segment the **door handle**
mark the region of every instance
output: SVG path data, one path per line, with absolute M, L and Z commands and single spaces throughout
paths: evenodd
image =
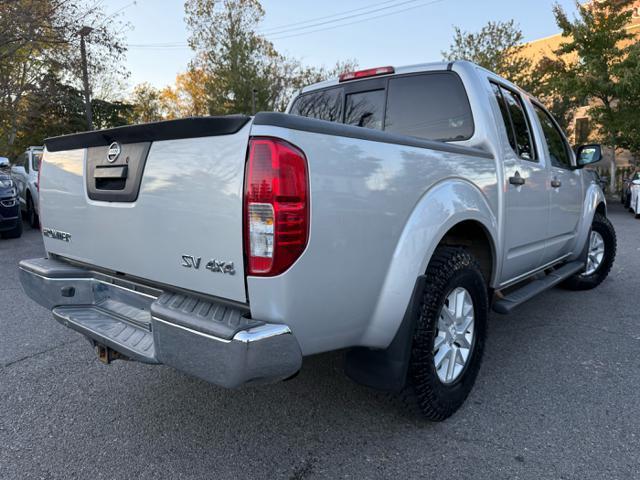
M 561 187 L 562 184 L 561 181 L 557 180 L 558 179 L 554 179 L 551 181 L 551 185 L 553 188 L 557 188 Z
M 509 177 L 509 183 L 513 185 L 520 186 L 525 184 L 525 178 L 521 177 L 518 171 L 516 171 L 514 176 Z

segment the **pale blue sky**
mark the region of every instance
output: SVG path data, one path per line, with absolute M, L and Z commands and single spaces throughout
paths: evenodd
M 266 15 L 262 28 L 278 50 L 300 59 L 310 65 L 333 65 L 337 60 L 355 58 L 363 68 L 384 65 L 404 65 L 441 59 L 441 51 L 450 45 L 454 24 L 470 31 L 479 30 L 488 20 L 516 20 L 528 41 L 554 34 L 557 30 L 551 10 L 555 0 L 388 0 L 262 0 Z M 122 9 L 122 18 L 132 24 L 132 30 L 127 33 L 128 42 L 131 46 L 127 55 L 127 63 L 131 76 L 128 83 L 132 85 L 146 81 L 158 87 L 173 83 L 176 74 L 185 70 L 193 52 L 185 46 L 188 34 L 184 20 L 184 0 L 137 0 L 134 6 L 131 0 L 104 0 L 103 7 L 108 14 Z M 312 27 L 296 23 L 342 13 L 352 11 L 339 16 L 348 18 L 335 23 L 335 17 L 316 20 L 313 24 L 322 24 Z M 574 0 L 558 0 L 569 11 L 574 12 Z M 275 35 L 276 28 L 283 26 L 299 29 Z M 164 47 L 136 47 L 136 45 L 171 44 Z M 310 30 L 320 30 L 313 33 L 299 35 Z M 378 10 L 365 15 L 360 14 L 372 10 Z M 347 23 L 352 24 L 336 28 L 332 28 Z

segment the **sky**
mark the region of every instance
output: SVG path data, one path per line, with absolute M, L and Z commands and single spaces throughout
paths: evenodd
M 279 51 L 314 66 L 333 66 L 338 60 L 355 59 L 362 68 L 389 65 L 399 66 L 440 60 L 442 50 L 446 50 L 452 39 L 454 25 L 468 31 L 477 31 L 489 21 L 515 19 L 527 41 L 555 34 L 558 30 L 553 18 L 552 7 L 556 1 L 569 12 L 575 12 L 574 0 L 293 0 L 261 0 L 266 14 L 260 29 Z M 188 33 L 184 19 L 184 0 L 115 0 L 103 0 L 102 6 L 108 15 L 118 11 L 122 20 L 130 23 L 131 28 L 125 31 L 128 44 L 127 65 L 131 73 L 128 83 L 130 87 L 142 82 L 148 82 L 157 87 L 173 84 L 176 74 L 185 70 L 194 53 L 186 46 Z

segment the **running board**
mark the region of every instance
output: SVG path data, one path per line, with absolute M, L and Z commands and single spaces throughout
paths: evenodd
M 584 261 L 577 260 L 566 264 L 548 274 L 542 278 L 534 280 L 493 303 L 493 310 L 498 313 L 503 314 L 509 314 L 513 309 L 544 291 L 553 287 L 568 278 L 584 269 Z

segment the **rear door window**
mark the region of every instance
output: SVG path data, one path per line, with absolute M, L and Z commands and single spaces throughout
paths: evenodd
M 551 163 L 554 167 L 568 169 L 572 169 L 571 156 L 569 147 L 564 138 L 564 136 L 549 113 L 538 105 L 534 103 L 534 107 L 542 128 L 549 151 Z
M 504 123 L 507 129 L 511 146 L 520 158 L 529 161 L 536 161 L 535 151 L 533 145 L 533 138 L 529 121 L 520 95 L 505 87 L 492 84 L 503 118 Z M 509 123 L 511 127 L 511 131 L 509 134 Z
M 385 91 L 382 89 L 371 91 L 354 93 L 346 95 L 345 110 L 345 124 L 381 130 L 383 126 L 385 95 Z
M 491 84 L 494 95 L 498 104 L 506 131 L 510 146 L 516 152 L 516 144 L 514 136 L 513 127 L 512 128 L 510 117 L 506 103 L 501 91 L 500 87 L 496 84 L 493 83 Z
M 474 130 L 473 118 L 467 95 L 461 80 L 455 73 L 441 72 L 393 78 L 389 80 L 385 127 L 386 131 L 432 140 L 449 141 L 456 141 L 467 140 L 472 137 Z
M 291 109 L 291 114 L 328 121 L 337 122 L 342 121 L 342 88 L 335 88 L 306 95 L 300 96 L 294 103 Z

